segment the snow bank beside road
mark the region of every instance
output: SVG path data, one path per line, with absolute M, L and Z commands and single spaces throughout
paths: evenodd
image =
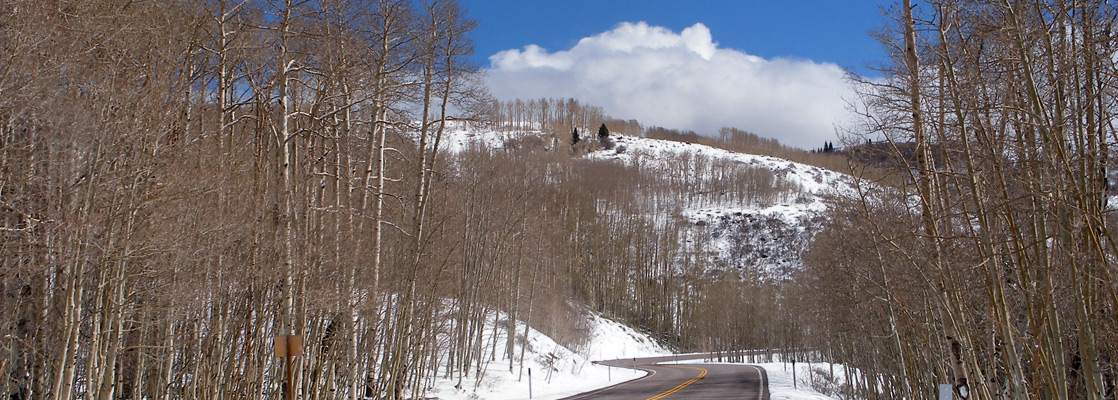
M 700 359 L 666 363 L 662 364 L 729 364 L 754 365 L 765 369 L 768 379 L 768 387 L 770 394 L 770 400 L 837 400 L 842 398 L 822 393 L 816 389 L 825 391 L 836 390 L 842 383 L 844 365 L 840 364 L 816 363 L 795 363 L 795 374 L 793 374 L 793 364 L 781 362 L 749 363 L 726 363 L 712 362 Z M 773 358 L 779 360 L 779 354 Z M 792 380 L 795 375 L 795 384 Z
M 671 354 L 649 337 L 619 323 L 597 315 L 590 315 L 591 333 L 587 348 L 581 351 L 566 348 L 531 328 L 529 334 L 529 343 L 524 359 L 524 374 L 520 376 L 519 341 L 513 355 L 517 361 L 510 373 L 508 359 L 504 353 L 504 329 L 498 329 L 497 360 L 483 364 L 484 373 L 480 381 L 473 375 L 462 379 L 461 389 L 455 388 L 459 381 L 457 377 L 449 378 L 441 376 L 428 395 L 439 399 L 454 400 L 520 400 L 529 398 L 528 368 L 532 371 L 532 398 L 546 400 L 566 397 L 631 380 L 644 376 L 645 372 L 593 364 L 592 360 L 656 356 Z M 523 331 L 523 325 L 519 324 L 518 333 Z M 492 326 L 485 330 L 492 333 Z

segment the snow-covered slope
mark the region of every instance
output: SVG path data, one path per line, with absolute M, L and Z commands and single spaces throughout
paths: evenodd
M 522 132 L 516 131 L 512 132 L 496 131 L 478 128 L 462 123 L 453 123 L 448 126 L 443 139 L 445 144 L 442 148 L 451 153 L 459 153 L 467 149 L 471 146 L 479 145 L 491 148 L 501 148 L 508 142 L 529 137 L 551 138 L 550 136 L 538 131 L 528 132 Z
M 828 196 L 852 194 L 851 177 L 843 173 L 774 157 L 733 152 L 704 145 L 619 135 L 614 135 L 612 149 L 594 151 L 584 156 L 588 160 L 610 161 L 684 181 L 694 181 L 693 195 L 686 193 L 672 204 L 662 204 L 663 199 L 645 209 L 654 210 L 647 217 L 653 221 L 673 220 L 687 227 L 680 231 L 690 251 L 699 253 L 718 269 L 734 269 L 763 279 L 782 280 L 802 265 L 801 255 L 825 220 Z M 539 143 L 552 144 L 552 136 L 538 132 L 501 132 L 481 131 L 464 126 L 454 126 L 445 137 L 448 150 L 458 152 L 474 144 L 497 148 L 510 141 L 535 137 Z M 772 176 L 770 186 L 750 188 L 747 194 L 711 193 L 712 190 L 727 190 L 719 185 L 724 176 L 733 177 L 763 170 Z
M 838 183 L 847 179 L 845 174 L 818 167 L 798 163 L 775 157 L 738 153 L 698 144 L 625 136 L 614 136 L 613 140 L 615 144 L 614 149 L 592 153 L 589 157 L 617 160 L 631 164 L 637 160 L 647 164 L 658 165 L 666 169 L 673 168 L 667 155 L 688 154 L 696 156 L 704 156 L 710 159 L 722 159 L 770 170 L 779 177 L 792 180 L 800 185 L 806 192 L 818 195 L 829 193 Z M 816 208 L 823 206 L 812 204 Z
M 529 399 L 529 368 L 531 372 L 532 399 L 557 399 L 588 391 L 644 376 L 645 372 L 626 369 L 612 368 L 592 363 L 597 360 L 666 355 L 671 353 L 649 337 L 616 322 L 595 314 L 587 315 L 591 330 L 588 344 L 585 349 L 578 350 L 566 348 L 548 337 L 533 329 L 529 329 L 528 346 L 525 352 L 523 376 L 519 365 L 520 349 L 518 344 L 512 357 L 518 361 L 510 372 L 508 358 L 501 345 L 497 346 L 497 359 L 485 364 L 480 380 L 475 375 L 463 378 L 460 387 L 458 377 L 440 377 L 427 395 L 443 399 L 466 400 L 483 399 L 488 400 Z M 504 329 L 498 329 L 498 343 L 504 343 Z M 516 332 L 523 332 L 523 325 L 519 325 Z M 485 332 L 494 332 L 490 326 Z M 492 338 L 487 336 L 486 342 Z
M 714 265 L 757 274 L 761 278 L 782 280 L 802 265 L 800 254 L 810 243 L 812 235 L 822 225 L 827 208 L 825 199 L 831 196 L 851 193 L 850 176 L 835 171 L 774 157 L 739 153 L 697 144 L 633 137 L 619 136 L 614 138 L 615 145 L 612 150 L 595 152 L 587 157 L 610 160 L 660 169 L 667 174 L 689 172 L 680 170 L 680 155 L 685 155 L 684 159 L 713 160 L 734 165 L 767 170 L 780 182 L 794 186 L 786 195 L 773 196 L 768 201 L 754 202 L 723 201 L 682 207 L 679 214 L 690 223 L 691 229 L 684 234 L 688 241 L 704 244 L 696 250 L 707 254 Z

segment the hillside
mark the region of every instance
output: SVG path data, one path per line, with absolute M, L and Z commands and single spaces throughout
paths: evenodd
M 777 188 L 775 194 L 758 201 L 737 201 L 723 192 L 706 194 L 709 200 L 690 203 L 673 211 L 689 223 L 688 241 L 706 244 L 696 249 L 710 258 L 711 265 L 757 274 L 764 279 L 783 280 L 803 264 L 799 254 L 810 244 L 812 235 L 819 227 L 827 210 L 826 198 L 842 193 L 848 193 L 849 176 L 833 171 L 773 157 L 738 153 L 697 144 L 623 136 L 617 136 L 615 150 L 592 153 L 589 157 L 616 161 L 630 165 L 639 163 L 665 174 L 681 174 L 696 182 L 719 180 L 718 171 L 703 168 L 703 163 L 767 171 L 771 173 L 775 183 L 771 188 L 756 188 L 761 191 Z
M 850 175 L 774 157 L 733 152 L 700 144 L 620 135 L 612 135 L 613 147 L 608 150 L 598 148 L 573 160 L 612 163 L 682 183 L 682 195 L 673 199 L 642 199 L 647 220 L 658 224 L 672 219 L 682 229 L 682 246 L 705 260 L 703 264 L 718 270 L 731 270 L 768 280 L 781 281 L 802 266 L 801 253 L 806 250 L 825 218 L 827 198 L 837 195 L 852 195 Z M 452 153 L 459 153 L 472 146 L 481 146 L 494 149 L 532 139 L 541 143 L 550 143 L 550 136 L 539 131 L 516 132 L 482 131 L 458 125 L 448 137 L 448 147 Z M 729 181 L 743 181 L 742 186 L 724 185 Z M 634 190 L 648 192 L 647 186 L 636 185 Z

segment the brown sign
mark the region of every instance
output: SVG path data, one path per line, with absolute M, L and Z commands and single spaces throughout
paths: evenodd
M 287 335 L 279 335 L 274 338 L 274 348 L 275 356 L 282 358 L 287 356 Z
M 279 357 L 296 356 L 301 356 L 303 353 L 303 337 L 300 335 L 277 335 L 274 339 L 274 348 L 275 356 Z
M 287 354 L 291 356 L 303 356 L 303 337 L 300 335 L 288 335 L 287 344 Z

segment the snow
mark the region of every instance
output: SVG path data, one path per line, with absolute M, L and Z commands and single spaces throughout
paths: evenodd
M 840 397 L 832 397 L 818 392 L 813 387 L 812 381 L 815 377 L 817 372 L 825 371 L 820 367 L 828 364 L 815 364 L 814 368 L 820 368 L 813 371 L 813 367 L 805 363 L 796 363 L 796 385 L 793 384 L 792 368 L 790 364 L 778 363 L 753 364 L 766 369 L 768 375 L 770 395 L 770 400 L 824 400 L 839 399 Z M 835 365 L 836 375 L 841 375 L 841 365 Z
M 455 388 L 458 379 L 440 377 L 427 396 L 445 400 L 517 400 L 529 398 L 528 367 L 532 370 L 532 398 L 546 400 L 561 399 L 645 376 L 645 372 L 622 368 L 612 368 L 595 364 L 591 360 L 603 360 L 663 356 L 673 354 L 646 335 L 597 314 L 587 315 L 591 328 L 589 342 L 583 351 L 568 349 L 533 329 L 529 332 L 529 346 L 525 356 L 525 371 L 523 379 L 518 379 L 519 362 L 510 373 L 507 359 L 503 357 L 502 345 L 498 345 L 498 359 L 487 364 L 480 383 L 474 376 L 463 379 L 462 389 Z M 778 362 L 748 363 L 766 369 L 771 400 L 824 400 L 839 399 L 813 389 L 832 390 L 840 385 L 843 374 L 843 365 L 796 363 L 796 385 L 793 385 L 792 364 Z M 702 360 L 678 361 L 682 364 L 712 363 Z M 834 368 L 835 379 L 826 379 Z M 524 325 L 520 325 L 517 332 L 522 332 Z M 496 338 L 503 344 L 504 336 Z M 491 326 L 485 331 L 493 332 Z
M 658 227 L 674 221 L 673 229 L 681 228 L 681 241 L 690 244 L 691 252 L 707 259 L 711 269 L 736 271 L 770 281 L 783 281 L 803 266 L 801 255 L 808 247 L 815 232 L 822 228 L 828 208 L 828 198 L 834 196 L 855 196 L 854 179 L 849 175 L 776 157 L 739 153 L 698 144 L 619 135 L 610 137 L 614 144 L 612 150 L 601 150 L 585 155 L 585 159 L 613 161 L 667 177 L 699 182 L 692 187 L 696 193 L 682 193 L 674 199 L 661 197 L 649 201 L 646 218 Z M 444 138 L 450 152 L 460 152 L 474 145 L 497 149 L 517 139 L 537 136 L 546 147 L 551 137 L 541 132 L 498 132 L 481 130 L 460 124 L 450 126 Z M 723 192 L 728 187 L 716 185 L 722 177 L 747 172 L 754 169 L 768 170 L 774 179 L 771 191 L 749 189 L 745 195 Z
M 614 161 L 676 176 L 700 173 L 699 165 L 714 161 L 769 170 L 775 178 L 798 188 L 769 200 L 741 203 L 701 200 L 681 205 L 671 212 L 661 208 L 657 213 L 672 213 L 688 223 L 681 239 L 688 242 L 705 243 L 705 247 L 694 247 L 714 260 L 713 264 L 722 267 L 750 268 L 776 279 L 789 276 L 790 270 L 803 266 L 798 254 L 810 243 L 813 232 L 822 226 L 827 210 L 827 198 L 833 196 L 855 196 L 854 181 L 850 175 L 774 157 L 739 153 L 697 144 L 615 135 L 613 149 L 592 152 L 584 158 Z M 598 315 L 589 315 L 592 332 L 585 349 L 569 349 L 531 329 L 523 379 L 519 379 L 519 362 L 511 373 L 499 344 L 497 360 L 488 364 L 480 381 L 472 376 L 463 380 L 462 389 L 455 389 L 456 379 L 439 378 L 431 395 L 444 399 L 528 399 L 527 368 L 533 371 L 533 399 L 556 399 L 582 393 L 644 376 L 645 372 L 596 365 L 591 360 L 623 359 L 671 354 L 647 336 Z M 752 364 L 766 369 L 772 400 L 817 400 L 837 398 L 820 392 L 835 393 L 842 384 L 843 365 L 797 363 L 796 368 L 797 385 L 793 385 L 791 364 L 769 362 Z M 502 132 L 473 128 L 460 124 L 449 126 L 444 138 L 447 151 L 456 154 L 476 145 L 497 149 L 512 141 L 529 136 L 541 137 L 546 144 L 552 138 L 543 132 Z M 665 215 L 647 215 L 654 221 L 664 221 Z
M 844 366 L 840 364 L 818 363 L 795 363 L 795 385 L 793 381 L 793 364 L 781 362 L 765 362 L 763 363 L 736 363 L 740 365 L 754 365 L 765 369 L 768 377 L 768 387 L 771 400 L 832 400 L 843 399 L 836 390 L 842 383 Z M 679 364 L 736 364 L 728 363 L 711 362 L 703 360 L 689 360 L 677 362 Z M 834 371 L 834 378 L 828 379 L 832 367 Z M 823 393 L 819 390 L 834 392 L 833 396 Z M 779 354 L 773 358 L 779 360 Z
M 735 163 L 771 170 L 778 178 L 787 179 L 797 184 L 807 193 L 815 195 L 811 202 L 804 204 L 781 204 L 798 210 L 806 208 L 816 210 L 825 207 L 820 196 L 851 190 L 849 186 L 850 176 L 823 168 L 794 162 L 776 157 L 739 153 L 698 144 L 620 135 L 610 137 L 614 143 L 613 149 L 593 152 L 585 157 L 589 159 L 615 160 L 630 165 L 637 163 L 650 168 L 668 170 L 676 168 L 670 155 L 689 155 L 714 160 L 728 160 Z M 550 139 L 550 135 L 540 131 L 517 131 L 507 132 L 475 127 L 462 123 L 448 123 L 443 139 L 446 152 L 459 153 L 474 145 L 482 145 L 489 148 L 502 148 L 508 141 L 532 136 Z M 772 208 L 766 212 L 776 212 L 780 209 Z
M 757 278 L 773 281 L 784 281 L 803 266 L 801 255 L 809 246 L 813 233 L 821 228 L 824 221 L 823 213 L 800 210 L 790 210 L 786 213 L 760 213 L 747 210 L 719 209 L 702 209 L 685 212 L 684 216 L 691 222 L 691 227 L 685 230 L 687 239 L 706 244 L 701 250 L 710 259 L 712 267 L 724 270 L 736 269 L 741 272 L 753 272 Z
M 591 159 L 612 160 L 658 172 L 665 176 L 683 176 L 696 181 L 716 182 L 720 173 L 752 168 L 768 170 L 774 178 L 774 192 L 755 198 L 731 200 L 718 196 L 695 196 L 671 212 L 688 223 L 682 232 L 684 242 L 695 243 L 694 250 L 710 260 L 712 268 L 723 270 L 732 269 L 767 280 L 778 281 L 786 279 L 803 264 L 800 256 L 808 247 L 815 232 L 822 228 L 828 207 L 828 198 L 835 196 L 852 196 L 856 193 L 852 176 L 823 168 L 794 162 L 776 157 L 739 153 L 698 144 L 616 135 L 614 150 L 599 151 L 586 156 Z
M 497 360 L 487 364 L 480 383 L 474 376 L 463 379 L 462 389 L 454 388 L 458 381 L 440 376 L 429 396 L 451 400 L 496 400 L 529 398 L 528 369 L 532 370 L 532 399 L 559 399 L 645 376 L 645 372 L 593 364 L 592 360 L 656 356 L 671 354 L 668 350 L 655 343 L 651 338 L 621 324 L 592 313 L 589 317 L 591 329 L 589 343 L 583 351 L 570 350 L 531 328 L 529 335 L 529 347 L 525 353 L 524 378 L 520 379 L 518 362 L 510 373 L 508 360 L 503 355 L 504 336 L 499 337 Z M 520 346 L 516 347 L 514 356 L 519 357 Z M 523 324 L 516 330 L 523 333 Z M 485 331 L 492 332 L 491 326 Z
M 442 139 L 444 144 L 440 145 L 440 151 L 446 151 L 453 154 L 461 153 L 473 146 L 481 146 L 491 149 L 503 148 L 507 142 L 533 136 L 548 140 L 552 139 L 550 135 L 540 131 L 497 131 L 487 128 L 474 127 L 467 123 L 451 122 L 447 126 Z
M 848 182 L 849 176 L 844 174 L 819 167 L 798 163 L 776 157 L 739 153 L 698 144 L 625 136 L 613 136 L 615 144 L 614 150 L 595 152 L 587 157 L 593 158 L 617 160 L 631 165 L 639 158 L 643 164 L 654 163 L 665 169 L 670 168 L 671 159 L 668 155 L 688 154 L 713 159 L 727 160 L 756 167 L 769 169 L 775 175 L 795 182 L 806 192 L 818 196 L 826 195 L 846 186 L 838 183 Z

